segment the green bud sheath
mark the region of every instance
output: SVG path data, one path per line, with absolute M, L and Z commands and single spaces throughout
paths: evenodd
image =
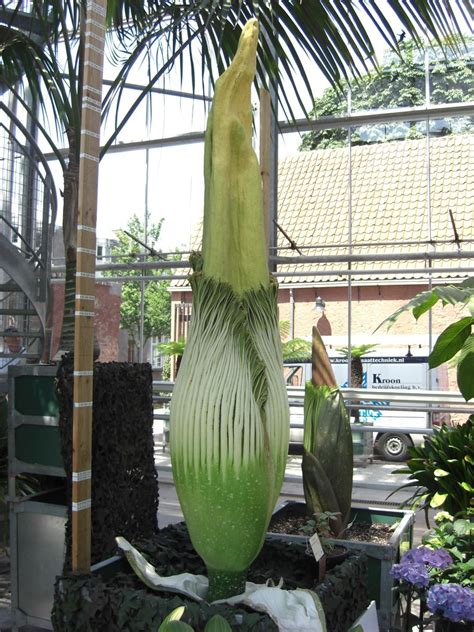
M 277 313 L 277 285 L 268 275 L 259 166 L 251 145 L 251 119 L 250 86 L 254 76 L 258 26 L 254 19 L 245 26 L 233 63 L 218 81 L 206 137 L 205 160 L 206 184 L 203 256 L 193 258 L 194 273 L 191 278 L 193 293 L 193 313 L 185 350 L 176 382 L 171 407 L 171 459 L 177 492 L 194 547 L 206 563 L 210 580 L 209 601 L 243 592 L 247 568 L 261 549 L 270 517 L 281 488 L 288 449 L 289 415 L 283 372 Z
M 230 66 L 216 82 L 215 94 L 206 132 L 205 149 L 205 196 L 203 246 L 204 273 L 216 279 L 230 283 L 237 295 L 246 290 L 268 285 L 269 277 L 263 215 L 261 178 L 258 160 L 252 145 L 252 124 L 251 87 L 255 74 L 258 37 L 258 23 L 254 18 L 245 25 L 240 39 L 238 50 Z

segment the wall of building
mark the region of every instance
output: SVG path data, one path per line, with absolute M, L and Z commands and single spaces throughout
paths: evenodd
M 419 293 L 427 289 L 427 285 L 408 283 L 396 285 L 353 285 L 351 292 L 351 343 L 355 345 L 375 343 L 381 348 L 397 349 L 401 355 L 407 354 L 409 344 L 412 355 L 427 355 L 429 347 L 429 314 L 424 314 L 417 322 L 411 312 L 404 313 L 390 329 L 383 328 L 375 332 L 376 328 L 389 316 Z M 293 303 L 291 300 L 289 288 L 280 288 L 278 298 L 279 320 L 295 323 L 293 337 L 310 339 L 313 325 L 317 325 L 329 349 L 347 345 L 349 295 L 347 286 L 332 286 L 318 285 L 318 287 L 293 287 Z M 432 321 L 433 341 L 451 323 L 463 316 L 463 307 L 437 304 L 432 311 Z M 191 304 L 191 292 L 178 291 L 172 293 L 172 333 L 183 330 L 176 321 L 176 314 L 180 311 L 177 307 L 180 303 Z M 455 368 L 449 367 L 442 387 L 457 391 Z M 325 301 L 325 309 L 323 313 L 314 310 L 317 295 Z
M 321 334 L 339 337 L 347 337 L 349 315 L 348 310 L 349 301 L 351 297 L 351 317 L 352 329 L 351 334 L 354 344 L 369 343 L 377 327 L 389 316 L 419 293 L 427 289 L 427 285 L 387 285 L 353 286 L 350 297 L 347 287 L 327 287 L 293 288 L 294 310 L 294 337 L 311 337 L 312 326 L 318 324 Z M 429 317 L 426 313 L 417 322 L 411 313 L 407 312 L 400 317 L 388 333 L 392 335 L 404 335 L 408 334 L 428 336 L 429 326 Z M 434 334 L 438 334 L 462 312 L 462 307 L 450 306 L 442 307 L 437 305 L 432 311 L 433 329 Z M 280 320 L 292 321 L 291 311 L 290 289 L 280 289 L 278 299 Z M 324 315 L 314 310 L 314 306 L 317 295 L 325 301 Z M 378 337 L 387 333 L 386 329 L 379 329 L 377 333 Z
M 120 317 L 121 288 L 120 284 L 102 281 L 96 282 L 95 325 L 96 336 L 100 351 L 99 361 L 104 362 L 117 361 L 122 359 L 120 352 L 120 335 L 119 331 Z M 64 281 L 58 281 L 52 283 L 53 303 L 53 319 L 52 352 L 51 357 L 55 356 L 59 348 L 59 343 L 64 302 Z

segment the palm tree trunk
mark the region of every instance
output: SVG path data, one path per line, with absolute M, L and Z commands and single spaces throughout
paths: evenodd
M 353 388 L 362 388 L 363 382 L 363 372 L 362 361 L 361 357 L 350 357 L 350 364 L 351 382 L 350 386 Z M 359 423 L 360 419 L 360 410 L 353 410 L 352 413 L 355 423 Z
M 63 175 L 64 181 L 63 216 L 63 234 L 65 254 L 66 274 L 65 285 L 64 306 L 60 342 L 60 351 L 72 351 L 74 346 L 74 321 L 75 299 L 75 280 L 77 261 L 76 239 L 78 204 L 79 156 L 75 131 L 71 128 L 67 133 L 69 144 L 68 165 Z

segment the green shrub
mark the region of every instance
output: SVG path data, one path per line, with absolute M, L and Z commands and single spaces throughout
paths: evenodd
M 452 427 L 444 425 L 432 435 L 426 436 L 424 446 L 408 447 L 409 457 L 407 467 L 397 472 L 404 475 L 409 474 L 409 482 L 401 488 L 417 487 L 406 503 L 414 508 L 420 507 L 426 510 L 431 507 L 441 509 L 452 515 L 460 514 L 466 516 L 469 510 L 474 508 L 474 414 L 465 423 Z

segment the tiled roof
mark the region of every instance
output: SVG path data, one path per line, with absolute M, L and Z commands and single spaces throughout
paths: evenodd
M 474 239 L 474 134 L 430 139 L 428 163 L 426 139 L 352 147 L 350 154 L 348 148 L 339 148 L 301 152 L 279 162 L 279 205 L 278 222 L 305 255 L 343 255 L 348 253 L 347 243 L 352 236 L 352 254 L 381 254 L 456 251 L 456 243 L 435 243 L 453 239 L 454 235 L 449 213 L 451 208 L 460 239 Z M 279 278 L 280 283 L 334 281 L 343 280 L 339 274 L 321 275 L 324 271 L 348 269 L 347 262 L 280 265 L 278 271 L 317 271 L 309 276 L 287 276 Z M 423 275 L 413 273 L 398 275 L 374 272 L 383 269 L 424 268 L 425 261 L 356 262 L 351 265 L 357 270 L 374 270 L 372 275 L 353 275 L 354 280 L 364 279 L 415 278 Z M 433 263 L 437 267 L 459 267 L 463 261 L 455 260 Z M 288 240 L 279 232 L 278 247 L 288 246 Z M 474 244 L 467 244 L 462 247 L 468 251 Z M 297 253 L 279 250 L 280 255 Z
M 324 149 L 298 153 L 279 162 L 278 187 L 278 223 L 305 255 L 344 255 L 349 253 L 347 245 L 351 237 L 353 254 L 374 254 L 442 252 L 457 250 L 449 210 L 453 215 L 460 240 L 474 240 L 474 135 L 454 135 L 430 139 L 428 156 L 426 139 L 392 142 L 347 148 Z M 427 265 L 424 261 L 354 262 L 352 268 L 373 273 L 353 275 L 353 280 L 415 279 L 424 277 L 421 271 Z M 308 284 L 343 281 L 346 277 L 337 273 L 348 268 L 347 262 L 320 262 L 308 264 L 286 264 L 278 266 L 278 272 L 313 272 L 306 276 L 284 275 L 278 282 Z M 281 248 L 289 245 L 287 240 L 279 231 L 278 236 L 279 256 L 297 256 L 296 252 Z M 462 266 L 463 260 L 434 261 L 433 266 L 450 268 Z M 387 270 L 420 269 L 420 274 L 415 272 L 396 274 Z M 473 250 L 474 243 L 460 244 L 463 250 Z M 195 243 L 199 244 L 201 230 Z

